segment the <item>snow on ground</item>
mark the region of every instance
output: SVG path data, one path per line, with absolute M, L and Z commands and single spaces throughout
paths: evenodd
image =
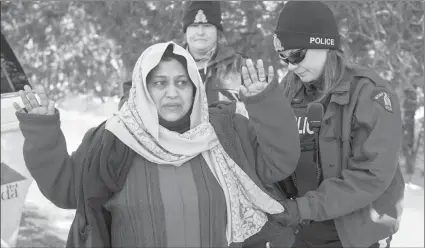
M 25 212 L 23 213 L 17 247 L 64 247 L 69 229 L 76 211 L 70 210 L 59 209 L 46 199 L 40 192 L 36 183 L 32 183 L 25 204 Z M 62 129 L 67 140 L 68 150 L 70 153 L 76 149 L 80 143 L 84 134 L 89 128 L 97 126 L 117 109 L 117 99 L 109 100 L 102 106 L 90 104 L 81 105 L 81 99 L 75 98 L 62 104 L 61 116 L 62 124 Z M 418 177 L 415 184 L 410 184 L 406 185 L 404 210 L 402 219 L 398 233 L 394 236 L 391 247 L 424 247 L 424 200 L 423 177 Z
M 424 247 L 424 191 L 423 187 L 410 184 L 406 184 L 404 208 L 402 219 L 398 233 L 394 237 L 390 247 Z

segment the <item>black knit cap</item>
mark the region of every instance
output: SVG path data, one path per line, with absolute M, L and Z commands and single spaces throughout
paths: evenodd
M 290 1 L 285 5 L 280 14 L 275 32 L 274 46 L 277 51 L 281 50 L 298 49 L 306 48 L 307 49 L 340 49 L 340 38 L 336 21 L 333 13 L 331 10 L 325 3 L 317 1 Z
M 183 31 L 186 32 L 187 27 L 192 24 L 197 23 L 208 23 L 216 26 L 218 30 L 223 30 L 222 24 L 220 2 L 218 1 L 190 1 L 186 6 L 183 16 L 182 20 L 183 26 Z

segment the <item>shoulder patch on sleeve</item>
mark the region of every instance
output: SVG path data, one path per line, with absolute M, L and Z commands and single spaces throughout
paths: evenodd
M 393 113 L 393 107 L 392 100 L 391 97 L 393 96 L 386 91 L 381 89 L 376 89 L 375 91 L 374 89 L 372 96 L 372 100 L 378 103 L 387 111 Z

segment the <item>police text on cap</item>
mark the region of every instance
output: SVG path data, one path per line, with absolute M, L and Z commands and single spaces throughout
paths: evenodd
M 312 37 L 310 37 L 310 44 L 315 43 L 315 44 L 326 45 L 330 45 L 334 46 L 334 39 L 328 38 Z

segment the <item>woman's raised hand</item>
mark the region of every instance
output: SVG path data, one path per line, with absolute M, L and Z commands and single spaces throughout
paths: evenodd
M 255 68 L 253 63 L 251 59 L 247 59 L 246 66 L 242 66 L 242 73 L 243 83 L 241 86 L 241 93 L 245 96 L 251 96 L 256 95 L 263 91 L 267 87 L 269 83 L 271 83 L 274 77 L 274 70 L 272 66 L 269 66 L 268 71 L 268 75 L 266 75 L 263 62 L 261 59 L 257 60 L 257 69 Z
M 18 112 L 39 115 L 53 115 L 55 112 L 55 103 L 53 100 L 49 99 L 43 86 L 39 85 L 35 87 L 35 93 L 39 96 L 40 102 L 37 100 L 36 96 L 29 85 L 24 86 L 24 90 L 20 90 L 19 93 L 20 96 L 24 105 L 25 109 L 22 108 L 18 103 L 14 102 L 13 105 Z

